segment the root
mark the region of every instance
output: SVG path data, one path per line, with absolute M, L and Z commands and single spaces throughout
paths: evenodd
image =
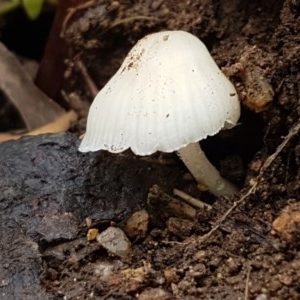
M 202 236 L 195 238 L 189 239 L 186 244 L 198 243 L 202 243 L 214 234 L 228 217 L 236 208 L 247 200 L 248 200 L 249 196 L 254 193 L 259 184 L 264 172 L 274 161 L 283 150 L 292 138 L 299 133 L 300 129 L 300 121 L 291 128 L 288 134 L 277 148 L 275 152 L 266 159 L 259 172 L 259 173 L 255 179 L 253 184 L 250 188 L 239 200 L 234 202 L 232 206 L 217 220 L 213 228 L 206 234 Z

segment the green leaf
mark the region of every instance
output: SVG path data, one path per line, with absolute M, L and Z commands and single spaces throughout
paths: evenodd
M 22 3 L 22 5 L 27 15 L 31 20 L 35 20 L 40 14 L 42 10 L 44 2 L 44 0 L 23 0 Z

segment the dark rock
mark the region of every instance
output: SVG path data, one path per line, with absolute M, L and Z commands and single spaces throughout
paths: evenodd
M 79 142 L 76 136 L 70 133 L 43 135 L 32 137 L 25 137 L 19 140 L 0 144 L 0 278 L 0 299 L 48 299 L 39 282 L 39 276 L 42 271 L 42 263 L 40 254 L 53 242 L 58 243 L 75 238 L 78 230 L 78 224 L 82 224 L 85 217 L 91 217 L 95 223 L 104 223 L 113 220 L 117 222 L 123 220 L 135 211 L 144 208 L 149 187 L 157 182 L 170 189 L 180 173 L 176 166 L 163 166 L 140 159 L 130 154 L 114 155 L 102 151 L 84 154 L 78 152 L 78 146 Z

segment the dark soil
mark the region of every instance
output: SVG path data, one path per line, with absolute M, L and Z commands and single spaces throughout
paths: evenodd
M 207 139 L 203 144 L 203 148 L 212 162 L 218 166 L 224 175 L 240 185 L 241 191 L 231 199 L 216 199 L 207 193 L 198 191 L 195 183 L 187 178 L 185 168 L 174 153 L 160 159 L 157 155 L 146 158 L 137 157 L 129 152 L 117 155 L 102 152 L 83 154 L 77 153 L 78 139 L 74 133 L 27 138 L 0 144 L 0 299 L 264 299 L 300 299 L 299 211 L 298 206 L 300 186 L 299 94 L 300 71 L 300 2 L 296 0 L 276 1 L 199 1 L 128 1 L 121 1 L 103 1 L 77 13 L 79 18 L 69 24 L 66 34 L 71 60 L 78 54 L 95 83 L 101 88 L 114 73 L 133 44 L 147 33 L 162 30 L 186 30 L 201 38 L 207 46 L 218 64 L 236 85 L 242 102 L 242 115 L 239 126 L 218 136 Z M 132 213 L 143 208 L 150 211 L 151 217 L 146 236 L 138 236 L 132 239 L 132 252 L 129 258 L 124 260 L 110 254 L 94 241 L 86 241 L 86 218 L 91 218 L 93 227 L 103 230 L 110 225 L 124 227 L 124 223 Z M 213 210 L 198 210 L 196 218 L 188 221 L 186 216 L 174 216 L 187 226 L 183 229 L 171 226 L 170 216 L 147 206 L 148 191 L 156 183 L 164 193 L 171 195 L 173 188 L 178 188 L 213 205 Z M 82 82 L 82 75 L 73 73 L 68 83 L 69 92 L 77 90 L 85 100 L 92 100 L 91 94 Z M 284 209 L 290 213 L 278 226 L 272 225 Z M 224 214 L 238 201 L 238 205 L 223 219 Z M 206 235 L 216 224 L 220 225 L 212 234 Z M 72 130 L 78 135 L 81 130 L 78 126 Z

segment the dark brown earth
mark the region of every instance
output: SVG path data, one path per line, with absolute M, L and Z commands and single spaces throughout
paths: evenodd
M 216 199 L 207 193 L 199 191 L 193 181 L 187 179 L 186 170 L 175 154 L 164 156 L 162 164 L 157 155 L 146 158 L 135 157 L 129 151 L 121 155 L 103 153 L 79 154 L 77 150 L 80 125 L 73 128 L 73 133 L 28 138 L 0 144 L 0 299 L 270 299 L 300 299 L 299 209 L 300 175 L 299 105 L 300 59 L 300 2 L 296 0 L 276 1 L 171 1 L 103 1 L 77 13 L 79 18 L 69 24 L 66 34 L 71 60 L 79 54 L 91 77 L 100 89 L 114 73 L 133 44 L 145 34 L 161 30 L 186 30 L 201 38 L 207 46 L 218 64 L 237 86 L 242 104 L 242 115 L 239 127 L 203 142 L 203 148 L 209 157 L 221 170 L 224 175 L 240 185 L 241 191 L 231 199 Z M 86 241 L 86 218 L 91 218 L 93 227 L 102 231 L 111 225 L 124 229 L 124 222 L 134 212 L 146 207 L 151 214 L 147 234 L 132 239 L 132 251 L 129 258 L 121 259 L 108 253 L 94 241 Z M 188 220 L 186 216 L 174 215 L 178 219 L 147 205 L 147 193 L 155 183 L 171 197 L 173 188 L 178 188 L 213 205 L 212 211 L 198 210 L 196 218 Z M 70 92 L 79 92 L 86 101 L 92 100 L 91 94 L 82 83 L 82 75 L 73 73 L 67 83 Z

